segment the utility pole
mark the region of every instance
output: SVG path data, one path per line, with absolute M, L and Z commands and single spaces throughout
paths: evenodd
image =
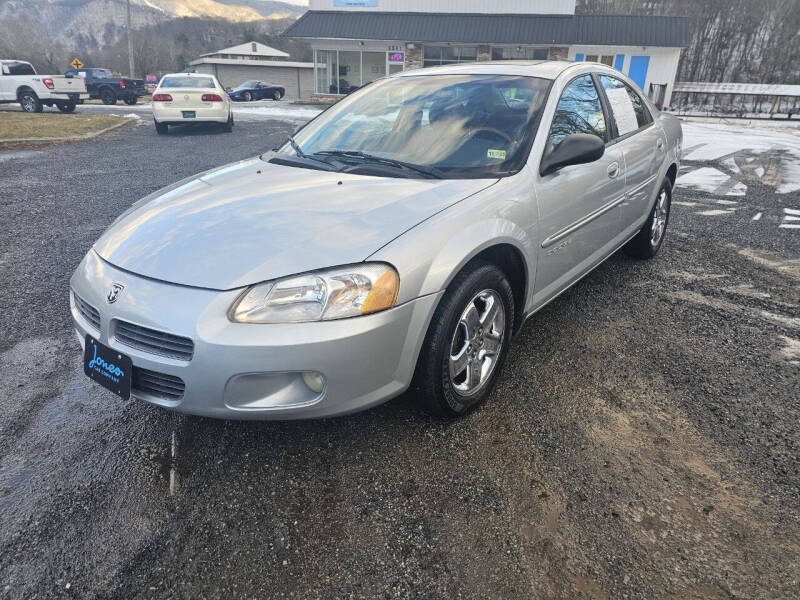
M 131 26 L 131 13 L 130 0 L 127 0 L 127 37 L 129 60 L 129 76 L 134 79 L 134 63 L 133 46 Z

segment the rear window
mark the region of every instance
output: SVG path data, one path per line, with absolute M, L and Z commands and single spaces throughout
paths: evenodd
M 162 80 L 160 87 L 165 88 L 213 88 L 215 87 L 213 79 L 209 77 L 196 77 L 174 76 L 166 77 Z
M 7 63 L 3 63 L 3 72 L 9 75 L 36 75 L 35 71 L 31 65 L 27 63 L 17 62 L 9 62 Z

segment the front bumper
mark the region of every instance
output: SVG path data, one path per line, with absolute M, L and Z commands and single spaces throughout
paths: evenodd
M 191 106 L 175 105 L 169 102 L 152 102 L 154 120 L 159 123 L 178 124 L 198 122 L 212 122 L 223 123 L 227 122 L 230 114 L 230 108 L 227 102 L 221 102 L 205 103 L 201 105 Z M 183 118 L 183 111 L 194 111 L 196 116 L 192 118 Z
M 363 317 L 324 322 L 264 325 L 231 323 L 226 312 L 242 290 L 218 291 L 174 285 L 133 275 L 104 262 L 93 250 L 89 252 L 71 278 L 71 310 L 76 333 L 82 344 L 87 333 L 132 358 L 134 368 L 180 378 L 186 386 L 179 400 L 133 388 L 132 396 L 177 411 L 210 417 L 234 419 L 296 419 L 326 417 L 354 412 L 379 404 L 403 392 L 410 384 L 416 360 L 439 294 L 422 297 L 390 310 Z M 191 360 L 180 360 L 152 354 L 122 343 L 115 334 L 120 321 L 189 338 L 195 343 Z M 321 393 L 315 394 L 302 382 L 302 372 L 323 373 L 326 382 Z M 77 309 L 74 294 L 99 311 L 100 331 Z M 124 290 L 112 305 L 105 299 L 113 283 L 124 284 Z

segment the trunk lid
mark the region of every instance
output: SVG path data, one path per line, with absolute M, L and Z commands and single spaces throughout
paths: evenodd
M 202 103 L 202 96 L 205 94 L 215 93 L 219 95 L 218 91 L 212 88 L 160 88 L 157 93 L 169 94 L 172 98 L 172 105 L 177 106 L 196 106 Z

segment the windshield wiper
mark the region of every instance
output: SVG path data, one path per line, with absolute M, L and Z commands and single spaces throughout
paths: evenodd
M 437 179 L 442 179 L 446 176 L 437 168 L 405 162 L 400 160 L 382 157 L 354 150 L 323 150 L 315 153 L 311 156 L 325 155 L 357 158 L 363 160 L 415 171 Z
M 305 154 L 297 143 L 292 135 L 290 135 L 287 140 L 290 145 L 295 152 L 298 157 L 302 159 L 313 161 L 327 165 L 331 167 L 335 170 L 338 170 L 338 166 L 330 161 L 318 158 Z

